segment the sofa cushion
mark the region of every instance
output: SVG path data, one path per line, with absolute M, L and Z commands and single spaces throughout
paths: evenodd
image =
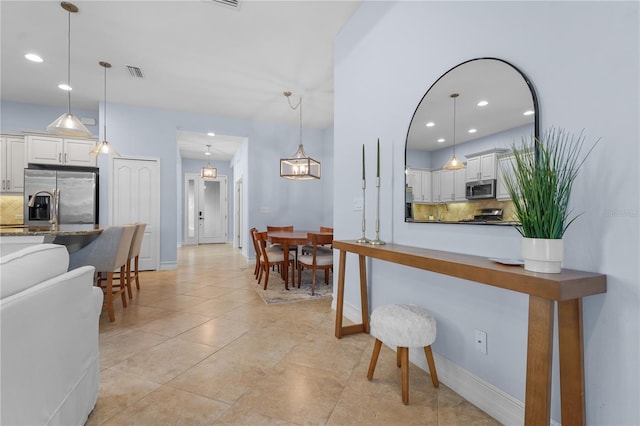
M 0 258 L 0 271 L 1 277 L 0 294 L 0 298 L 4 298 L 12 295 L 66 272 L 68 267 L 69 259 L 69 255 L 65 246 L 53 244 L 41 244 L 29 247 L 7 255 Z

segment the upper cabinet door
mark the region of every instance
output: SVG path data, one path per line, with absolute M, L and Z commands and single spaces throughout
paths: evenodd
M 88 154 L 96 144 L 96 140 L 88 139 L 62 138 L 60 137 L 41 135 L 26 135 L 27 153 L 27 162 L 34 164 L 45 164 L 71 166 L 97 167 L 97 158 Z
M 96 167 L 97 163 L 97 158 L 90 155 L 90 151 L 96 146 L 96 140 L 76 139 L 69 139 L 65 138 L 63 147 L 64 155 L 64 165 L 75 166 L 79 166 Z
M 27 135 L 26 137 L 27 153 L 27 163 L 41 164 L 62 165 L 63 139 L 58 137 Z
M 17 136 L 1 136 L 1 159 L 0 163 L 2 179 L 2 192 L 23 192 L 24 186 L 24 174 L 23 170 L 25 167 L 25 147 L 24 138 Z

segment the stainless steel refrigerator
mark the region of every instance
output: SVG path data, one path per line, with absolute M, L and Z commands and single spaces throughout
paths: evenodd
M 58 223 L 63 224 L 98 224 L 98 169 L 90 168 L 41 169 L 29 168 L 24 170 L 24 225 L 39 225 L 46 226 L 51 218 L 52 196 L 59 190 L 58 207 Z M 29 200 L 35 195 L 36 199 L 32 207 L 28 206 Z

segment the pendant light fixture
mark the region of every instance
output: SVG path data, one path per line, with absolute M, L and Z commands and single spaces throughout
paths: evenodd
M 283 93 L 292 109 L 295 110 L 299 107 L 300 115 L 300 140 L 298 149 L 292 158 L 284 158 L 280 159 L 280 176 L 287 179 L 294 180 L 320 179 L 321 167 L 319 162 L 311 158 L 304 150 L 302 142 L 302 96 L 294 107 L 290 101 L 291 92 L 287 91 Z
M 110 143 L 107 140 L 107 74 L 107 69 L 111 67 L 110 63 L 102 61 L 98 64 L 104 68 L 104 105 L 103 128 L 103 136 L 104 138 L 102 142 L 94 147 L 90 152 L 90 155 L 94 156 L 98 156 L 100 154 L 107 154 L 113 157 L 120 157 L 120 156 Z
M 211 166 L 209 162 L 207 162 L 207 166 L 206 166 L 201 169 L 201 173 L 200 177 L 203 178 L 216 178 L 217 176 L 217 169 Z M 207 151 L 204 155 L 210 155 L 210 149 L 211 145 L 209 143 L 207 146 Z
M 70 60 L 71 28 L 70 24 L 71 18 L 71 13 L 77 13 L 79 9 L 74 4 L 66 2 L 62 2 L 61 7 L 68 12 L 68 41 L 67 45 L 68 49 L 67 62 L 67 102 L 68 110 L 46 127 L 46 131 L 56 135 L 82 137 L 92 137 L 91 132 L 82 124 L 78 118 L 71 114 L 71 96 L 70 73 Z
M 447 170 L 457 170 L 462 169 L 465 167 L 463 163 L 458 160 L 455 155 L 456 129 L 456 100 L 459 95 L 458 93 L 453 93 L 449 96 L 453 99 L 453 155 L 451 159 L 445 164 L 443 168 Z

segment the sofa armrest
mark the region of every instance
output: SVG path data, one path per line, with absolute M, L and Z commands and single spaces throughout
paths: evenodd
M 65 273 L 0 300 L 1 378 L 3 390 L 1 394 L 1 424 L 47 424 L 60 420 L 59 410 L 68 409 L 65 401 L 87 374 L 93 375 L 97 394 L 98 367 L 98 325 L 102 304 L 102 292 L 93 285 L 94 267 L 86 266 Z M 76 411 L 84 412 L 85 420 L 90 408 L 81 407 Z

